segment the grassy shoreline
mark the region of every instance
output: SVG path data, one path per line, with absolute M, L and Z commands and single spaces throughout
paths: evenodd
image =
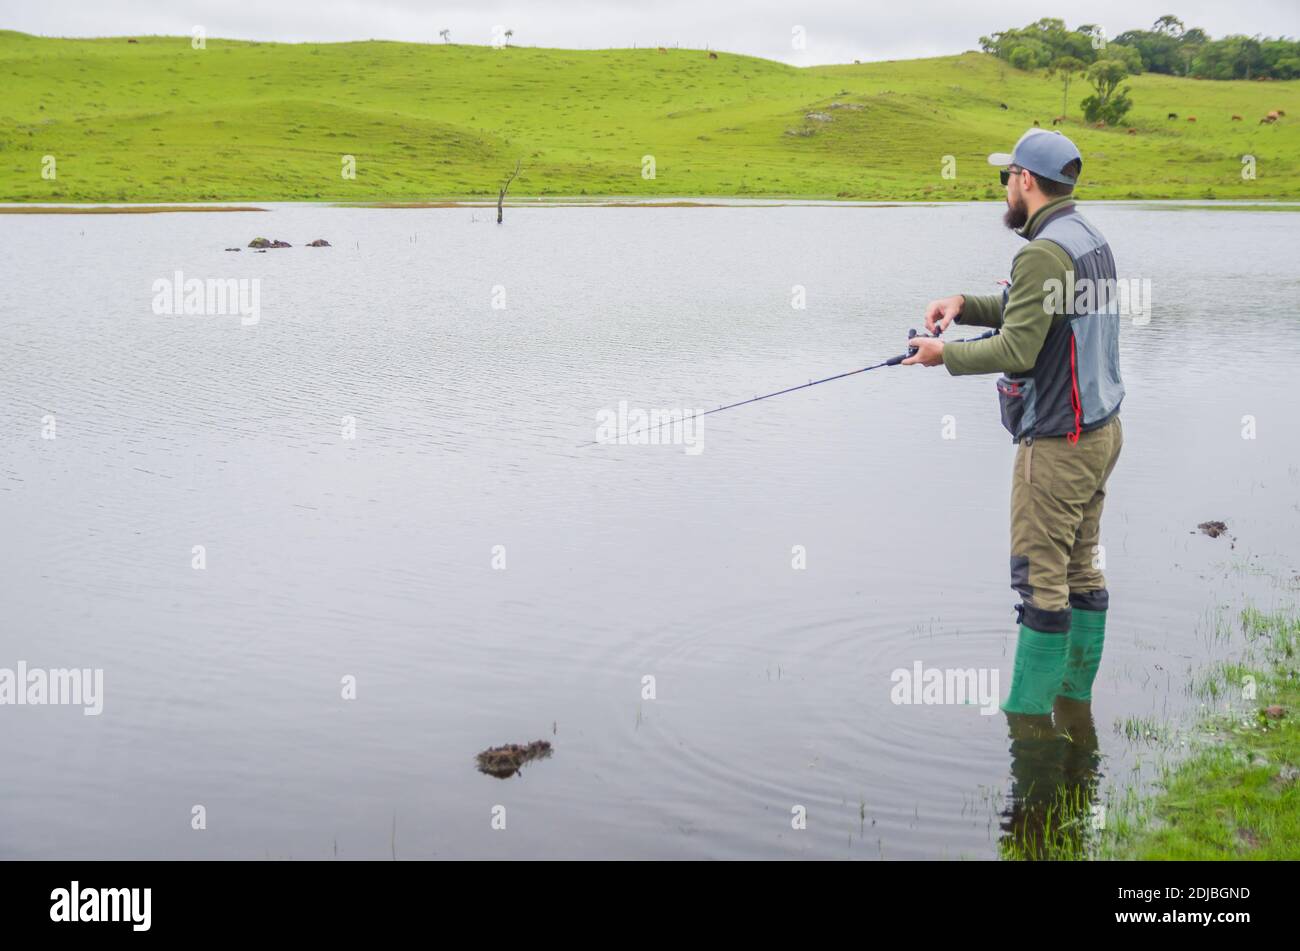
M 504 203 L 507 209 L 631 208 L 648 209 L 714 209 L 837 208 L 851 210 L 912 207 L 939 207 L 957 202 L 929 201 L 878 202 L 795 200 L 631 200 L 550 198 L 536 200 L 520 199 Z M 96 204 L 33 204 L 0 204 L 0 215 L 79 215 L 239 212 L 270 212 L 275 209 L 252 206 L 217 204 L 179 204 L 175 205 L 143 204 L 100 205 Z M 1152 200 L 1104 202 L 1138 206 L 1155 211 L 1300 212 L 1300 202 L 1209 203 L 1187 200 L 1159 204 Z M 359 202 L 295 202 L 291 204 L 347 209 L 395 210 L 461 209 L 490 210 L 495 208 L 495 202 L 468 199 L 418 202 L 377 201 Z
M 1192 755 L 1166 772 L 1156 795 L 1138 807 L 1128 822 L 1121 823 L 1112 844 L 1114 858 L 1149 860 L 1210 860 L 1233 859 L 1283 860 L 1300 858 L 1300 661 L 1300 614 L 1294 606 L 1268 613 L 1248 606 L 1239 615 L 1240 628 L 1247 639 L 1249 661 L 1221 666 L 1205 681 L 1212 695 L 1236 698 L 1231 710 L 1210 714 L 1201 725 L 1209 740 Z
M 136 205 L 126 206 L 111 206 L 95 205 L 44 207 L 37 205 L 26 206 L 0 206 L 0 214 L 145 214 L 170 213 L 253 212 L 264 212 L 268 209 L 258 207 L 217 205 L 205 206 Z

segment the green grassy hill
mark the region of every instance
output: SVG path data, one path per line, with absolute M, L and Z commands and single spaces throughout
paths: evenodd
M 0 201 L 105 201 L 256 200 L 411 201 L 491 195 L 518 158 L 524 167 L 511 195 L 744 196 L 892 199 L 1002 198 L 986 153 L 1007 148 L 1037 118 L 1046 127 L 1061 110 L 1060 84 L 978 53 L 921 60 L 800 69 L 747 56 L 655 49 L 586 51 L 394 43 L 282 44 L 211 40 L 195 51 L 186 36 L 78 40 L 48 39 L 4 31 L 0 33 Z M 1086 85 L 1075 81 L 1065 129 L 1086 156 L 1082 195 L 1094 198 L 1300 198 L 1300 82 L 1214 82 L 1145 75 L 1132 78 L 1135 130 L 1083 128 L 1078 118 Z M 1243 154 L 1257 159 L 1257 179 L 1241 179 Z M 356 178 L 341 177 L 343 155 L 356 156 Z M 956 157 L 956 179 L 941 177 L 945 155 Z M 57 178 L 41 177 L 45 155 L 55 156 Z M 1273 108 L 1289 114 L 1275 125 L 1257 124 Z M 655 157 L 655 178 L 641 175 L 644 155 Z M 829 122 L 806 119 L 813 111 L 832 117 Z

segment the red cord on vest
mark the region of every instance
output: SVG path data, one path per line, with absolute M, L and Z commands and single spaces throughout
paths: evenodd
M 1078 388 L 1076 354 L 1076 339 L 1071 333 L 1070 349 L 1071 383 L 1072 383 L 1071 398 L 1075 419 L 1075 428 L 1073 432 L 1066 434 L 1071 445 L 1077 443 L 1080 434 L 1082 411 L 1081 413 L 1081 401 Z

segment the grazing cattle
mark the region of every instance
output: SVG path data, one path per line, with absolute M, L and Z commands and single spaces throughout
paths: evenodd
M 1284 117 L 1286 114 L 1284 110 L 1279 109 L 1274 111 L 1278 112 L 1277 113 L 1279 117 Z
M 1274 121 L 1280 117 L 1280 112 L 1276 110 L 1272 110 L 1267 115 L 1269 119 Z
M 1138 131 L 1136 128 L 1130 127 L 1126 130 L 1128 135 L 1137 135 Z
M 1095 128 L 1105 128 L 1107 123 L 1103 120 L 1095 123 Z
M 1196 117 L 1194 116 L 1187 116 L 1187 121 L 1193 123 L 1197 121 Z
M 1171 112 L 1167 116 L 1167 120 L 1174 120 L 1178 119 L 1178 114 Z
M 128 39 L 127 42 L 133 44 L 139 43 L 138 42 L 138 40 L 134 39 Z
M 1052 123 L 1054 126 L 1062 123 L 1066 121 L 1066 116 L 1060 116 L 1053 118 Z
M 1269 124 L 1273 123 L 1277 121 L 1275 117 L 1271 116 L 1266 116 L 1259 119 L 1259 124 Z
M 661 53 L 665 53 L 667 52 L 666 48 L 662 47 L 658 47 L 658 52 Z
M 1000 109 L 1005 111 L 1009 109 L 1008 105 L 1005 103 L 1000 103 L 999 105 Z
M 1234 114 L 1231 117 L 1231 121 L 1242 121 L 1242 116 Z
M 714 52 L 709 52 L 708 56 L 709 58 L 714 60 L 718 59 L 718 55 Z
M 1034 121 L 1033 119 L 1033 126 L 1036 127 L 1040 127 L 1040 125 L 1039 120 L 1035 119 Z

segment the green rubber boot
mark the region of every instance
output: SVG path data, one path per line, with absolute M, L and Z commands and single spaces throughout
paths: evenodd
M 1067 635 L 1063 633 L 1046 633 L 1035 630 L 1022 623 L 1020 627 L 1009 696 L 1001 706 L 1002 712 L 1033 715 L 1051 714 L 1055 698 L 1060 691 L 1066 667 L 1067 655 Z
M 1092 688 L 1102 658 L 1106 616 L 1106 611 L 1097 611 L 1073 608 L 1067 648 L 1068 654 L 1060 695 L 1077 701 L 1090 702 L 1092 698 Z

